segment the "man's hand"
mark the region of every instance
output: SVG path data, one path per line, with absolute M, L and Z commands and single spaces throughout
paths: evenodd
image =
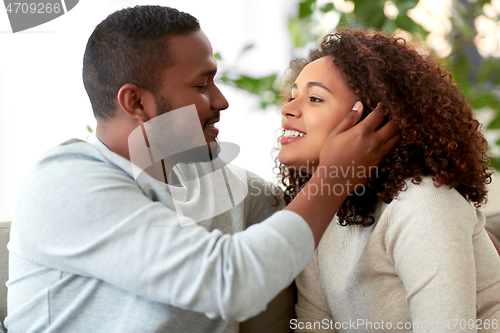
M 320 167 L 329 168 L 333 167 L 338 168 L 342 176 L 346 176 L 345 181 L 349 181 L 349 187 L 352 183 L 352 188 L 347 195 L 354 190 L 355 186 L 364 185 L 369 177 L 372 176 L 383 159 L 397 144 L 400 138 L 397 126 L 395 122 L 391 120 L 379 128 L 378 128 L 386 117 L 380 112 L 381 108 L 380 104 L 362 121 L 356 125 L 363 113 L 363 104 L 358 101 L 353 108 L 330 134 L 321 150 L 319 163 Z
M 296 197 L 285 209 L 293 211 L 303 217 L 310 227 L 317 246 L 324 232 L 340 206 L 347 197 L 357 186 L 365 184 L 371 172 L 374 172 L 387 153 L 393 149 L 399 141 L 399 136 L 397 125 L 392 121 L 378 128 L 385 118 L 378 107 L 364 120 L 356 125 L 362 115 L 362 102 L 357 102 L 353 108 L 332 132 L 327 139 L 320 153 L 320 164 L 307 184 Z M 338 172 L 329 172 L 336 167 Z M 361 168 L 365 168 L 366 173 L 360 172 Z

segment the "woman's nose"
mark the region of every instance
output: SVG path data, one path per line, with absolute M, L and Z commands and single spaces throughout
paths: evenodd
M 281 109 L 281 114 L 286 118 L 291 117 L 298 118 L 301 116 L 301 112 L 297 102 L 295 101 L 297 100 L 293 100 L 285 104 Z

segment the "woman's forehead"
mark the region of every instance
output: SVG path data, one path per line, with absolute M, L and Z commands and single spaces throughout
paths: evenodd
M 343 81 L 340 71 L 336 65 L 335 67 L 333 60 L 335 59 L 331 56 L 326 56 L 315 60 L 306 65 L 302 70 L 295 81 L 295 86 L 300 89 L 307 83 L 312 81 L 319 82 L 328 87 L 334 89 L 338 89 L 340 85 L 345 87 L 344 79 Z

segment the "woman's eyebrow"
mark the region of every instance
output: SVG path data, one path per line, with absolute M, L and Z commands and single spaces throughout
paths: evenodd
M 320 87 L 326 90 L 331 93 L 333 93 L 330 90 L 321 83 L 319 82 L 308 82 L 307 84 L 307 88 L 310 88 L 315 86 Z
M 307 83 L 307 88 L 310 88 L 315 86 L 320 87 L 326 90 L 331 93 L 333 93 L 330 90 L 321 83 L 319 82 L 312 81 Z M 291 87 L 291 89 L 298 89 L 298 87 L 296 83 L 293 83 Z

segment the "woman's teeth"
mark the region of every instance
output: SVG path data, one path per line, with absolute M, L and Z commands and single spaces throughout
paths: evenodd
M 307 134 L 303 133 L 297 131 L 291 130 L 284 130 L 284 137 L 305 137 L 306 135 Z

